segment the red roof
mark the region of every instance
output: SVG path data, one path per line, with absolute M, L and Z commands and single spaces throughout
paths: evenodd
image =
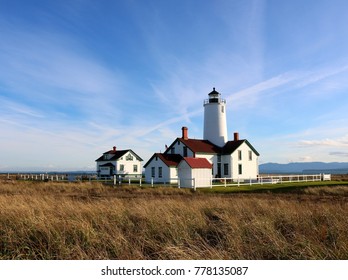
M 217 146 L 216 146 L 209 141 L 208 140 L 190 139 L 178 138 L 178 140 L 179 140 L 187 146 L 192 152 L 197 153 L 208 153 L 215 154 L 220 152 L 220 148 Z
M 164 164 L 165 164 L 169 167 L 171 166 L 175 166 L 176 167 L 182 159 L 182 156 L 178 154 L 169 154 L 155 153 L 150 159 L 144 166 L 145 167 L 151 162 L 153 158 L 157 157 L 161 160 L 162 160 Z
M 206 168 L 210 169 L 212 168 L 212 164 L 205 158 L 200 158 L 184 157 L 183 160 L 185 160 L 190 167 L 193 168 Z
M 166 154 L 156 153 L 157 156 L 168 166 L 177 166 L 181 160 L 182 158 L 182 156 L 178 154 Z

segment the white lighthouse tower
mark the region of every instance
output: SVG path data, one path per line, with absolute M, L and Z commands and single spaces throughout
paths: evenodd
M 213 87 L 213 91 L 209 93 L 209 99 L 204 100 L 204 131 L 203 136 L 204 140 L 208 140 L 214 144 L 221 147 L 228 141 L 227 136 L 226 111 L 226 101 L 223 99 L 221 99 L 221 94 L 214 89 Z

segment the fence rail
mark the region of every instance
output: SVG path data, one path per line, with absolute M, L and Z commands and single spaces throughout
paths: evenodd
M 115 185 L 127 184 L 130 185 L 138 185 L 140 186 L 145 185 L 154 187 L 156 185 L 166 185 L 181 188 L 202 188 L 225 187 L 253 185 L 274 184 L 278 184 L 296 182 L 309 182 L 331 180 L 331 174 L 295 175 L 263 175 L 256 178 L 240 178 L 236 179 L 232 178 L 170 178 L 166 180 L 156 181 L 152 178 L 150 182 L 145 182 L 141 175 L 137 174 L 119 175 L 115 175 L 111 177 L 103 178 L 98 178 L 96 174 L 35 174 L 32 173 L 28 174 L 17 174 L 16 177 L 19 180 L 48 181 L 63 181 L 67 182 L 72 181 L 96 181 L 108 183 Z
M 42 181 L 58 181 L 62 182 L 85 181 L 95 181 L 109 183 L 113 183 L 114 185 L 127 183 L 130 184 L 140 184 L 141 186 L 143 180 L 142 175 L 138 174 L 128 174 L 116 175 L 105 177 L 98 177 L 97 174 L 82 174 L 74 173 L 68 174 L 70 173 L 64 174 L 44 174 L 27 173 L 23 174 L 16 174 L 16 179 L 19 180 Z
M 249 179 L 241 178 L 234 179 L 232 178 L 199 178 L 177 179 L 179 183 L 175 184 L 180 188 L 194 188 L 192 189 L 201 188 L 226 187 L 239 186 L 271 184 L 278 184 L 296 182 L 310 182 L 327 180 L 331 180 L 331 174 L 320 174 L 304 175 L 285 175 L 263 176 L 259 176 L 256 178 L 247 178 Z M 151 183 L 153 186 L 153 182 L 151 179 Z M 174 179 L 169 179 L 170 182 Z

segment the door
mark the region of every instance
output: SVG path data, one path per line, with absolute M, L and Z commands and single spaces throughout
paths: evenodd
M 218 163 L 217 166 L 217 177 L 220 178 L 221 178 L 221 163 Z

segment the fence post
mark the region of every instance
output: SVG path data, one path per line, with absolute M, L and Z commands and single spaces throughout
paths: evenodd
M 180 185 L 180 178 L 176 179 L 178 180 L 178 188 L 182 187 Z
M 153 187 L 154 186 L 153 177 L 151 179 L 151 186 Z
M 224 187 L 226 187 L 226 176 L 224 179 Z
M 139 183 L 141 187 L 142 185 L 142 178 L 140 178 L 140 182 Z
M 249 185 L 251 186 L 252 185 L 252 181 L 250 176 L 249 181 Z
M 113 181 L 114 187 L 116 185 L 117 181 L 116 179 L 116 175 L 113 175 Z
M 131 180 L 129 176 L 129 183 L 128 181 L 129 185 L 131 184 Z
M 240 178 L 238 176 L 238 188 L 240 185 Z
M 196 185 L 195 178 L 191 179 L 193 180 L 193 187 L 196 192 Z

